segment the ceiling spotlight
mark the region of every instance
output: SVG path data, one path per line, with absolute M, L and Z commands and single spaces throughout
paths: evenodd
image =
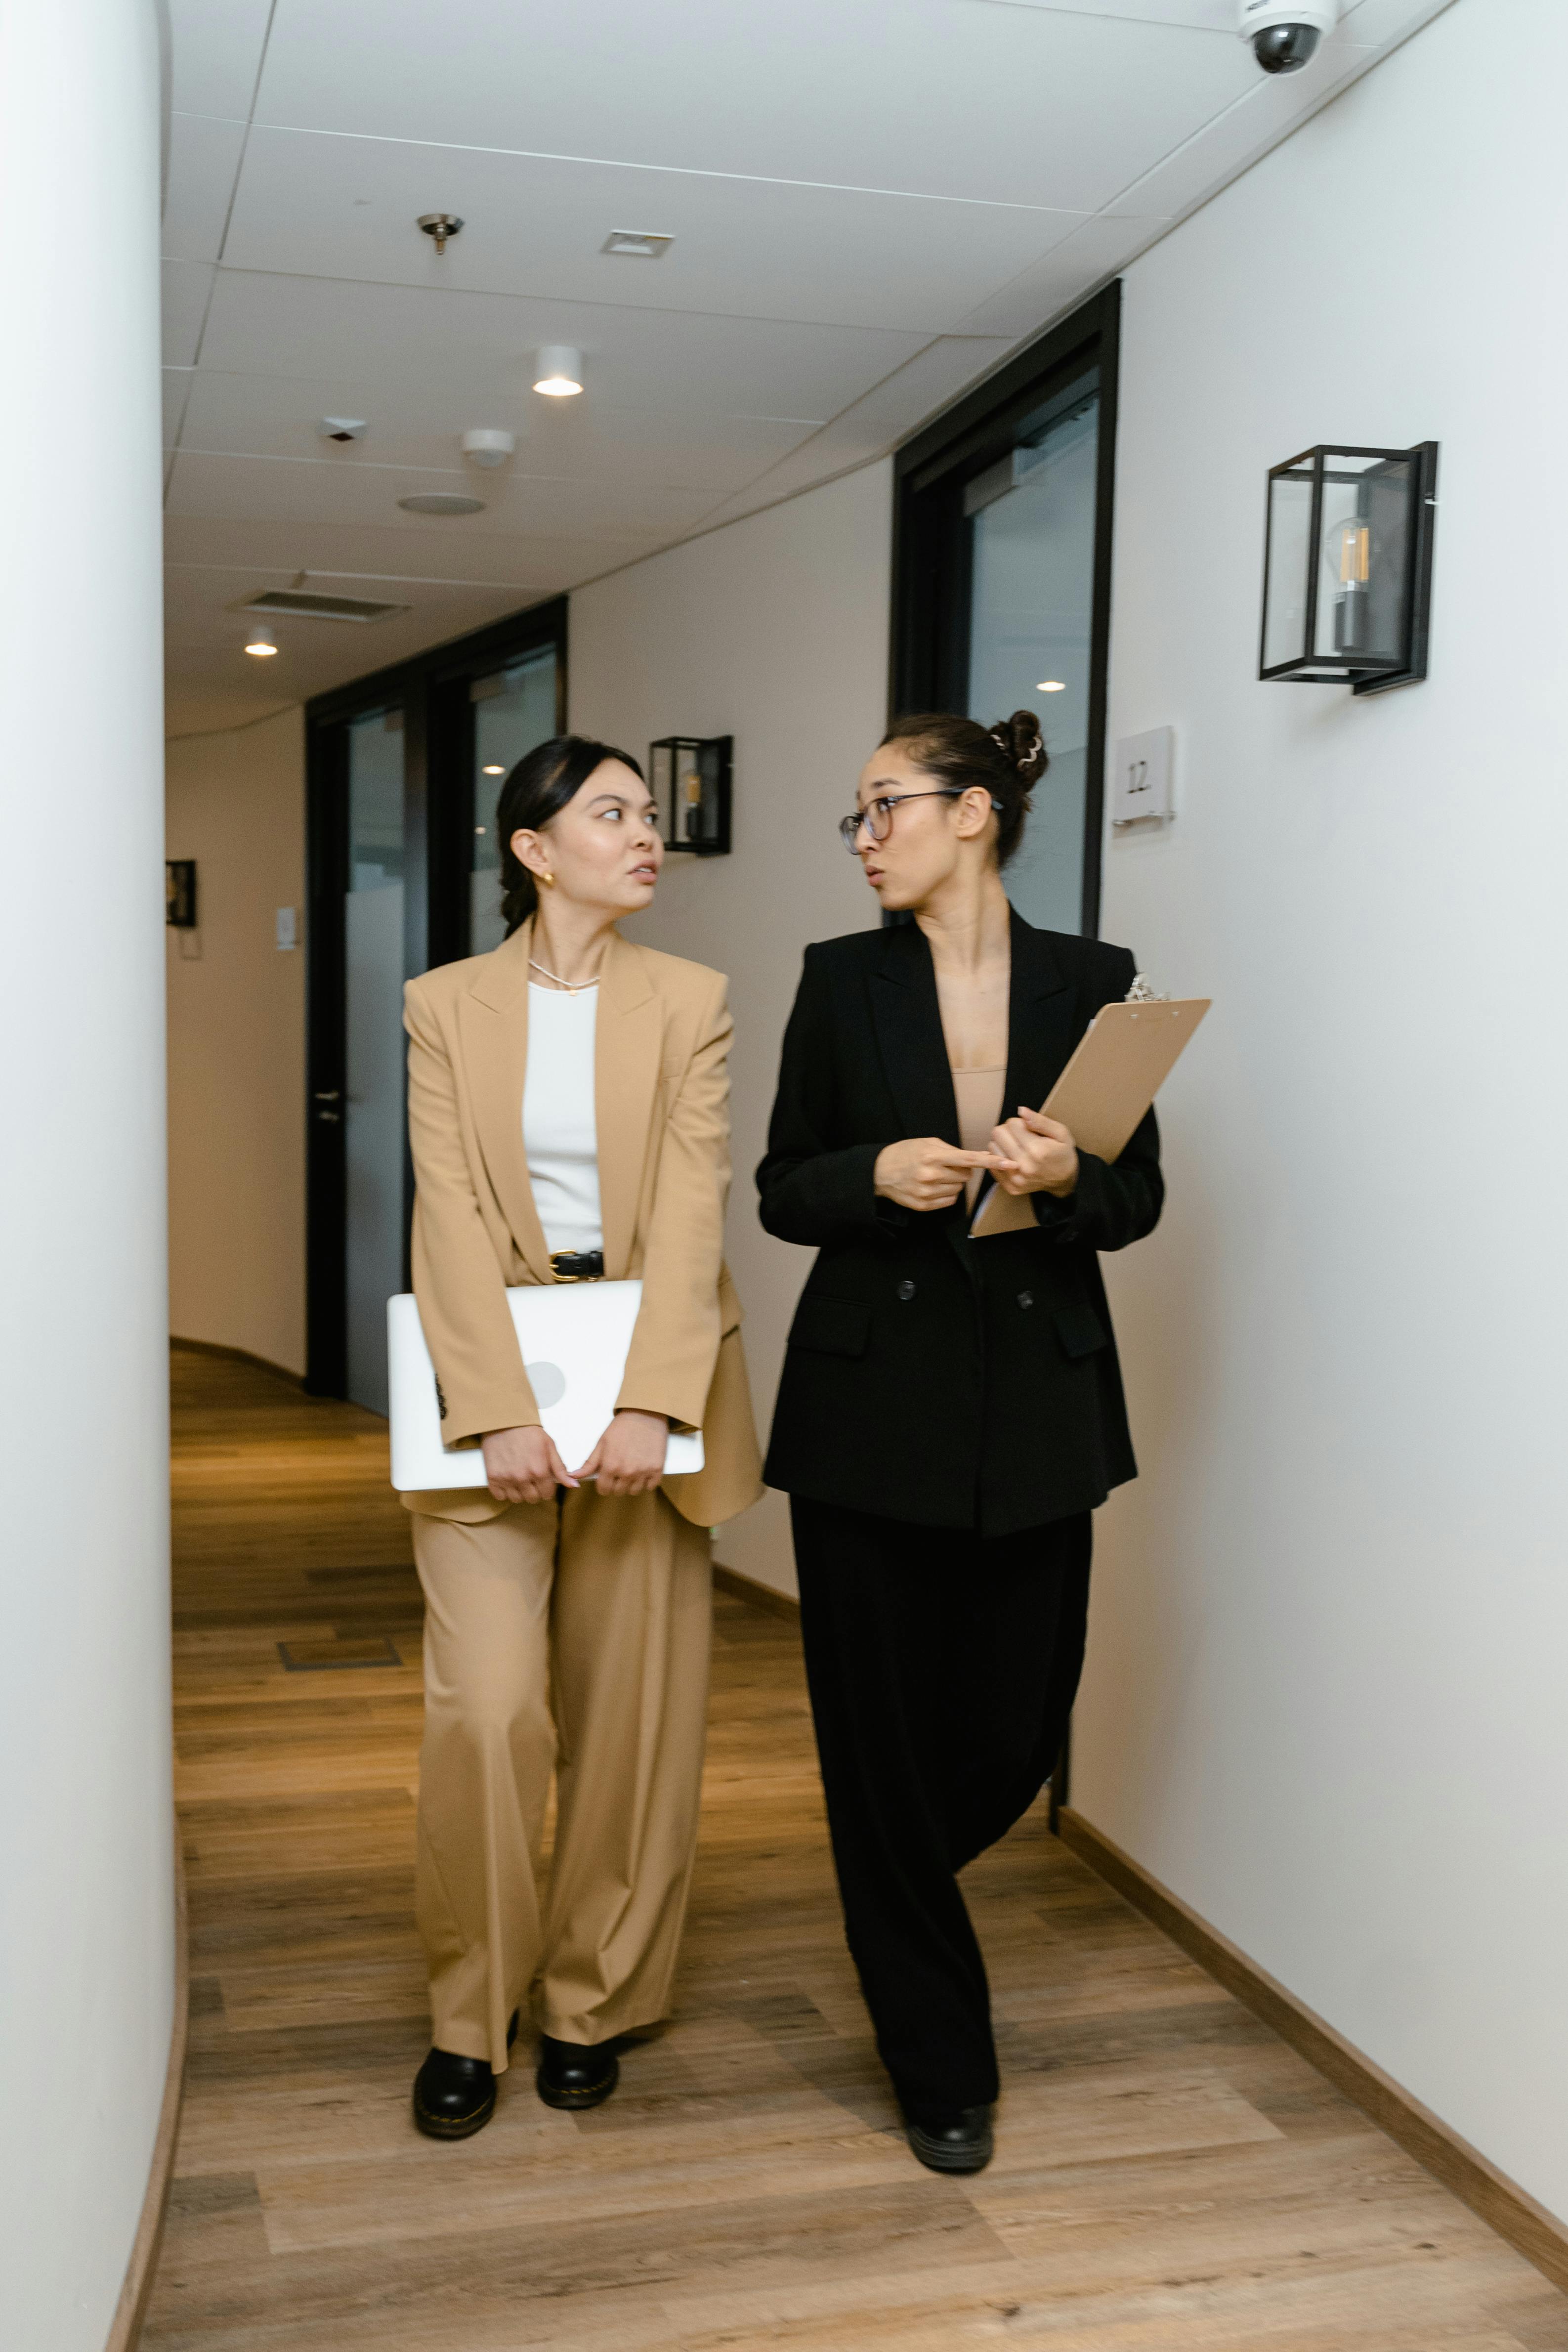
M 399 499 L 397 503 L 402 509 L 415 514 L 453 517 L 472 515 L 484 510 L 486 501 L 470 496 L 444 492 L 413 494 Z
M 424 215 L 418 217 L 417 225 L 422 231 L 434 241 L 435 250 L 438 256 L 444 255 L 447 242 L 460 232 L 465 225 L 463 218 L 443 212 Z
M 486 775 L 500 775 L 506 772 L 504 766 L 498 763 L 491 763 L 484 766 L 482 772 Z
M 1037 681 L 1037 690 L 1051 693 L 1066 690 L 1066 682 L 1054 679 Z
M 655 260 L 663 257 L 674 241 L 673 234 L 618 230 L 611 232 L 601 250 L 606 255 L 646 258 Z
M 532 387 L 536 393 L 553 397 L 567 397 L 580 394 L 583 388 L 582 354 L 576 347 L 549 345 L 539 348 L 536 356 L 537 374 Z
M 497 428 L 475 428 L 462 434 L 460 446 L 464 456 L 480 468 L 492 468 L 499 466 L 515 453 L 516 440 L 512 433 Z
M 259 658 L 265 658 L 276 656 L 279 650 L 272 632 L 264 626 L 256 626 L 251 629 L 247 636 L 244 650 L 249 656 Z
M 329 416 L 319 420 L 318 430 L 319 436 L 338 443 L 350 443 L 362 439 L 368 429 L 366 420 Z

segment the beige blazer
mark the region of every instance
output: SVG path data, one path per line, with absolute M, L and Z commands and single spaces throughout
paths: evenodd
M 721 1253 L 729 1174 L 727 1055 L 733 1028 L 723 974 L 613 936 L 601 968 L 596 1024 L 595 1093 L 606 1277 L 641 1277 L 644 1289 L 618 1403 L 703 1429 L 705 1469 L 663 1482 L 671 1503 L 693 1524 L 716 1525 L 748 1507 L 760 1494 L 758 1453 L 740 1337 L 741 1307 Z M 404 1023 L 409 1034 L 409 1129 L 416 1186 L 413 1235 L 413 1280 L 440 1390 L 446 1442 L 540 1422 L 504 1295 L 507 1286 L 554 1279 L 525 1160 L 520 1117 L 528 1050 L 530 920 L 495 952 L 435 969 L 406 984 Z M 409 1508 L 447 1519 L 485 1520 L 506 1508 L 481 1487 L 405 1496 Z

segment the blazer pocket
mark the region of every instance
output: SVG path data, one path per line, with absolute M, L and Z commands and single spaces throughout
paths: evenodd
M 1071 1360 L 1078 1360 L 1095 1352 L 1108 1345 L 1108 1334 L 1093 1307 L 1084 1304 L 1056 1309 L 1053 1318 L 1056 1333 L 1065 1354 Z
M 800 1301 L 789 1336 L 789 1346 L 852 1359 L 862 1357 L 868 1348 L 872 1318 L 870 1307 L 856 1303 L 822 1297 L 805 1296 Z

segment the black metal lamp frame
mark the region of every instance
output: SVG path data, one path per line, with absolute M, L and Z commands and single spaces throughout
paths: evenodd
M 653 792 L 658 766 L 654 754 L 664 751 L 670 753 L 671 801 L 668 809 L 660 808 L 661 829 L 666 851 L 692 853 L 705 857 L 731 852 L 733 736 L 706 739 L 679 736 L 655 740 L 649 746 L 648 783 Z M 679 826 L 679 808 L 674 798 L 683 755 L 705 769 L 704 755 L 707 755 L 712 766 L 713 828 L 701 839 L 682 838 Z
M 1380 692 L 1425 679 L 1427 667 L 1438 444 L 1429 440 L 1407 449 L 1364 447 L 1346 444 L 1319 445 L 1269 470 L 1259 675 L 1260 680 L 1349 685 L 1356 696 Z M 1400 656 L 1393 662 L 1375 663 L 1313 653 L 1317 634 L 1323 494 L 1330 457 L 1408 462 L 1413 469 Z M 1303 652 L 1286 662 L 1267 666 L 1268 603 L 1274 515 L 1273 482 L 1311 469 L 1312 482 Z

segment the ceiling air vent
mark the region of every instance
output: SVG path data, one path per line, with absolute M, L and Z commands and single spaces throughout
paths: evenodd
M 294 591 L 273 591 L 256 594 L 234 608 L 237 610 L 344 622 L 371 623 L 410 610 L 406 604 Z

